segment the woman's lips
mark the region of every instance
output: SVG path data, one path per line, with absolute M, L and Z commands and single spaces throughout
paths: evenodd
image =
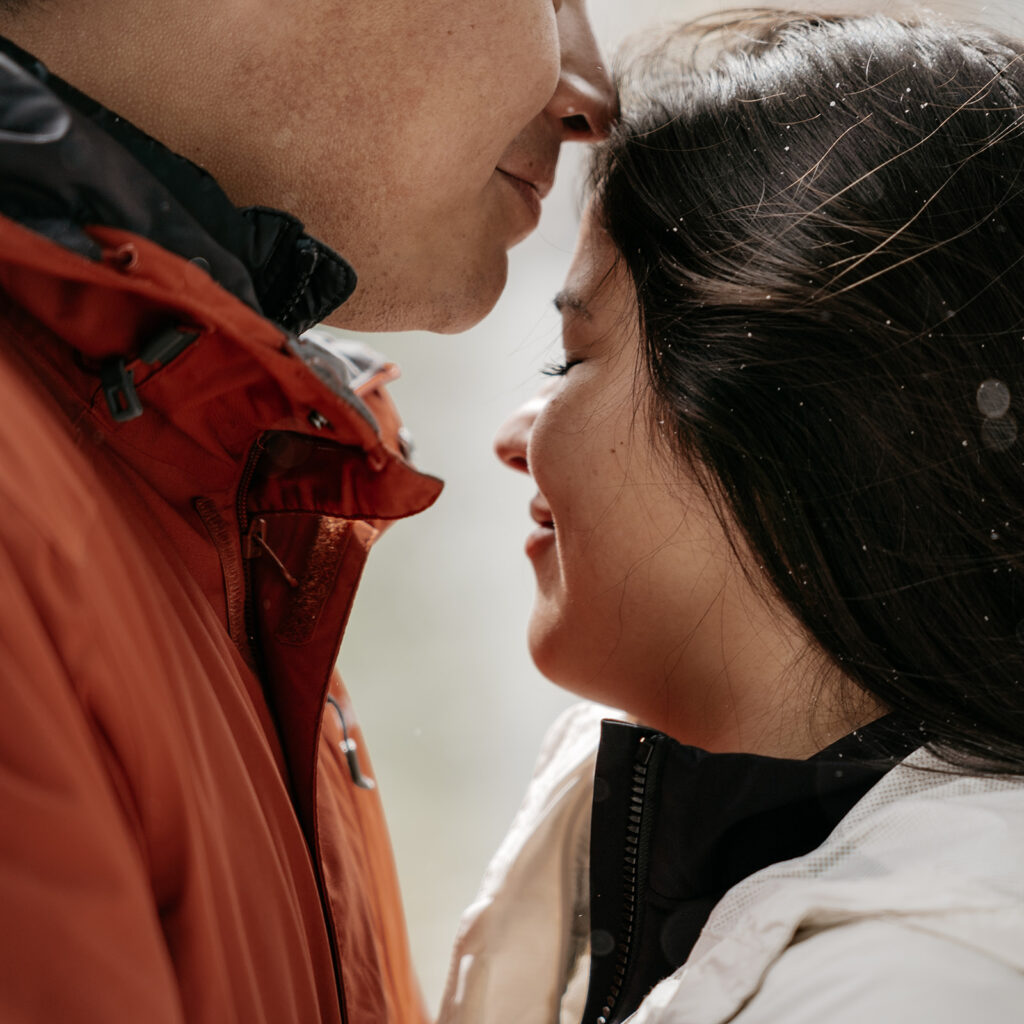
M 555 533 L 553 525 L 539 525 L 527 536 L 525 544 L 525 552 L 528 558 L 535 559 L 555 543 Z
M 540 554 L 555 542 L 555 533 L 553 519 L 550 511 L 538 496 L 530 503 L 530 516 L 538 526 L 527 536 L 525 550 L 528 557 L 533 558 Z

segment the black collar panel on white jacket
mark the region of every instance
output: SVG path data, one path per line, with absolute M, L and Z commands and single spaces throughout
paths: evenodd
M 631 1014 L 654 985 L 685 963 L 713 907 L 731 887 L 764 867 L 808 853 L 822 843 L 838 823 L 883 775 L 924 741 L 920 733 L 891 715 L 851 734 L 807 760 L 786 760 L 746 754 L 714 754 L 682 744 L 655 730 L 623 722 L 604 721 L 596 765 L 590 853 L 591 970 L 583 1024 L 618 1024 Z

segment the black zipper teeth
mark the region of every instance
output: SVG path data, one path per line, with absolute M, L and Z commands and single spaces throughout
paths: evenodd
M 624 881 L 621 939 L 617 947 L 613 979 L 595 1024 L 605 1024 L 617 1003 L 625 981 L 630 959 L 636 922 L 641 869 L 641 844 L 642 840 L 649 765 L 654 746 L 645 738 L 641 738 L 635 754 L 626 832 L 623 875 Z

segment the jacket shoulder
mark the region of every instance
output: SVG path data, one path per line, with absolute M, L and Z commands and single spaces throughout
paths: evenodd
M 733 888 L 714 910 L 686 966 L 653 988 L 631 1024 L 716 1024 L 726 1021 L 846 1024 L 854 1021 L 955 1020 L 983 974 L 991 976 L 993 1007 L 1024 1003 L 1024 894 L 1018 858 L 1024 826 L 1023 780 L 987 778 L 951 772 L 921 750 L 880 781 L 845 818 L 820 848 L 805 856 L 764 869 Z M 993 1010 L 993 1016 L 979 1016 L 981 1024 L 1014 1018 Z
M 0 498 L 6 513 L 0 520 L 0 542 L 23 553 L 39 540 L 72 556 L 83 547 L 96 515 L 96 491 L 87 460 L 77 448 L 57 407 L 33 383 L 23 370 L 0 351 Z M 0 320 L 0 333 L 7 326 Z
M 913 1020 L 927 1020 L 934 1024 L 998 1024 L 1018 1018 L 1024 1005 L 1024 975 L 1014 967 L 952 939 L 927 933 L 893 920 L 868 920 L 821 931 L 790 946 L 768 971 L 759 990 L 733 1021 L 739 1024 L 855 1024 L 900 1024 Z M 661 1020 L 675 1024 L 670 1010 Z

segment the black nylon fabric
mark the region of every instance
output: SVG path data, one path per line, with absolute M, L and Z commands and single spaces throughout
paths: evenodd
M 807 853 L 819 846 L 847 813 L 886 772 L 925 741 L 920 732 L 890 715 L 844 738 L 808 760 L 787 760 L 744 754 L 714 754 L 679 743 L 658 731 L 623 722 L 604 721 L 596 766 L 590 852 L 591 966 L 584 1024 L 618 1024 L 634 1012 L 652 987 L 684 964 L 712 910 L 729 889 L 761 868 Z
M 209 174 L 52 74 L 34 57 L 0 37 L 0 212 L 89 258 L 98 258 L 98 250 L 80 226 L 94 224 L 129 230 L 205 267 L 222 287 L 290 332 L 300 333 L 326 317 L 350 296 L 356 285 L 356 273 L 338 254 L 304 232 L 302 223 L 290 214 L 264 207 L 236 208 Z

